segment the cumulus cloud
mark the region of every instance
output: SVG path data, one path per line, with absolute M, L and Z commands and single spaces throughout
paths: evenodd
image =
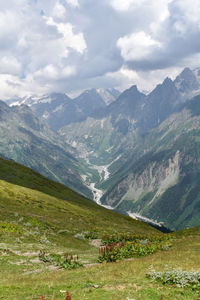
M 0 2 L 0 77 L 1 83 L 0 98 L 8 98 L 27 94 L 57 91 L 74 93 L 78 90 L 96 87 L 117 87 L 121 89 L 137 83 L 141 89 L 151 89 L 166 76 L 177 74 L 183 67 L 188 66 L 194 67 L 198 66 L 200 51 L 200 4 L 199 0 L 95 0 L 45 0 L 41 1 L 29 0 L 10 0 Z
M 132 69 L 149 71 L 159 69 L 164 69 L 175 65 L 179 66 L 184 64 L 184 63 L 190 56 L 195 55 L 200 52 L 200 45 L 198 41 L 199 40 L 200 30 L 199 22 L 200 5 L 199 1 L 193 0 L 192 2 L 187 0 L 165 1 L 163 0 L 163 4 L 165 8 L 158 21 L 155 20 L 150 23 L 149 30 L 145 30 L 145 35 L 149 35 L 152 41 L 156 41 L 157 44 L 154 44 L 152 50 L 147 53 L 146 57 L 141 56 L 141 59 L 126 56 L 126 60 L 128 60 L 128 66 Z M 130 43 L 126 46 L 124 46 L 122 54 L 127 52 Z M 139 50 L 140 46 L 139 42 L 137 49 Z M 127 40 L 125 35 L 122 39 Z M 145 37 L 141 40 L 145 41 Z
M 63 78 L 65 78 L 64 79 L 68 77 L 76 74 L 76 70 L 74 66 L 69 66 L 62 68 L 57 68 L 53 65 L 51 64 L 44 67 L 44 68 L 39 70 L 33 74 L 33 76 L 35 79 L 39 79 L 41 83 L 42 82 L 48 80 L 53 80 L 54 82 Z
M 53 18 L 48 18 L 44 17 L 45 21 L 46 19 L 46 24 L 51 26 L 55 26 L 58 32 L 59 33 L 60 33 L 62 37 L 59 39 L 57 39 L 57 41 L 59 40 L 66 50 L 66 55 L 64 55 L 64 57 L 67 56 L 68 48 L 71 48 L 77 51 L 78 52 L 83 53 L 83 52 L 86 48 L 87 47 L 84 39 L 83 33 L 75 34 L 73 32 L 73 28 L 72 24 L 68 23 L 58 23 L 53 20 Z
M 155 40 L 149 35 L 142 31 L 141 32 L 137 32 L 128 36 L 125 36 L 121 38 L 117 41 L 117 45 L 120 49 L 121 50 L 121 54 L 125 61 L 146 59 L 154 50 L 155 52 L 155 48 L 161 48 L 162 44 L 159 42 Z

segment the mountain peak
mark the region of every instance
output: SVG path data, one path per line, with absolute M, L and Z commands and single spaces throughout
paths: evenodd
M 95 98 L 101 98 L 106 105 L 108 105 L 116 100 L 116 99 L 120 94 L 120 92 L 114 89 L 110 88 L 104 89 L 105 88 L 100 88 L 96 89 L 92 88 L 92 89 L 85 90 L 79 97 L 85 97 L 87 96 Z
M 166 86 L 170 86 L 173 85 L 173 81 L 170 79 L 172 78 L 166 77 L 164 80 L 162 85 Z
M 174 82 L 176 86 L 177 89 L 183 94 L 189 95 L 187 94 L 195 90 L 199 89 L 199 84 L 194 72 L 189 68 L 187 66 L 176 78 Z
M 129 90 L 130 91 L 135 92 L 139 92 L 138 87 L 137 89 L 137 85 L 134 85 L 130 87 Z
M 192 70 L 188 67 L 185 67 L 182 72 L 181 72 L 179 76 L 184 77 L 188 76 L 189 75 L 193 75 L 193 74 Z
M 157 85 L 153 91 L 148 95 L 151 97 L 155 97 L 156 95 L 160 95 L 160 93 L 168 93 L 172 90 L 175 90 L 176 88 L 173 81 L 168 77 L 166 77 L 162 83 Z
M 181 80 L 186 80 L 184 81 L 188 80 L 190 81 L 192 80 L 196 80 L 195 74 L 192 71 L 189 67 L 185 67 L 187 68 L 184 68 L 182 72 L 176 77 L 175 82 L 179 82 Z
M 126 90 L 119 96 L 117 101 L 121 101 L 121 99 L 128 99 L 128 101 L 133 101 L 135 102 L 137 98 L 139 100 L 142 96 L 142 98 L 147 96 L 146 95 L 140 92 L 137 87 L 138 86 L 134 85 L 132 86 Z

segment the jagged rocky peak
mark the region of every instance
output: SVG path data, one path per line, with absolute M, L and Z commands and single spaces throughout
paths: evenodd
M 157 102 L 158 98 L 160 103 L 161 98 L 164 100 L 170 101 L 171 103 L 172 98 L 174 99 L 175 96 L 176 99 L 178 92 L 178 91 L 173 81 L 168 77 L 166 77 L 162 84 L 158 84 L 156 87 L 149 95 L 150 102 Z M 170 95 L 170 99 L 169 98 Z
M 126 92 L 127 91 L 133 93 L 138 93 L 139 91 L 137 87 L 137 85 L 132 85 L 130 88 L 125 91 Z
M 193 72 L 192 71 L 189 67 L 185 67 L 182 72 L 181 72 L 179 76 L 183 78 L 188 79 L 192 76 L 194 76 Z
M 167 77 L 166 77 L 162 83 L 157 85 L 155 89 L 155 90 L 166 89 L 173 88 L 174 90 L 175 86 L 174 83 L 171 78 Z
M 120 93 L 119 91 L 113 88 L 109 88 L 105 89 L 101 88 L 99 88 L 96 90 L 99 95 L 101 96 L 105 103 L 107 105 L 111 104 L 113 102 L 119 97 Z
M 127 117 L 131 117 L 134 118 L 140 114 L 141 106 L 145 105 L 146 95 L 142 93 L 138 90 L 136 85 L 133 85 L 122 93 L 115 102 L 111 103 L 109 107 L 108 108 L 108 112 L 113 116 L 119 117 L 117 116 L 122 115 L 123 115 Z
M 120 94 L 121 93 L 117 90 L 113 88 L 106 88 L 108 89 L 100 88 L 96 89 L 92 88 L 94 89 L 89 89 L 84 91 L 81 95 L 74 99 L 76 101 L 80 100 L 78 99 L 83 99 L 84 102 L 87 96 L 88 97 L 92 98 L 93 96 L 93 101 L 96 101 L 96 98 L 100 101 L 98 102 L 102 101 L 106 104 L 104 105 L 108 105 L 116 100 Z
M 128 89 L 123 92 L 122 93 L 119 97 L 117 101 L 120 101 L 124 99 L 134 101 L 135 99 L 146 97 L 145 94 L 141 93 L 138 89 L 136 85 L 131 86 L 129 89 Z
M 88 115 L 92 113 L 94 111 L 98 109 L 106 106 L 105 102 L 104 101 L 100 95 L 98 93 L 96 89 L 88 89 L 90 90 L 85 90 L 83 93 L 73 100 L 76 105 L 78 106 L 81 111 Z
M 173 81 L 170 79 L 172 78 L 166 77 L 163 82 L 163 86 L 168 86 L 166 87 L 171 86 L 173 85 Z
M 177 76 L 174 82 L 176 86 L 180 93 L 184 94 L 185 93 L 187 94 L 200 88 L 200 85 L 195 74 L 191 69 L 187 67 Z

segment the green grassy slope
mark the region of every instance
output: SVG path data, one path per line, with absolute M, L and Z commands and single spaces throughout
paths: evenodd
M 23 166 L 0 158 L 0 299 L 10 300 L 14 299 L 18 300 L 43 299 L 41 295 L 45 296 L 45 300 L 63 300 L 67 290 L 72 294 L 72 300 L 86 299 L 91 300 L 138 299 L 153 300 L 158 299 L 162 296 L 166 299 L 198 299 L 198 290 L 189 288 L 184 289 L 151 282 L 145 275 L 151 264 L 157 270 L 163 270 L 166 264 L 171 267 L 178 266 L 187 270 L 198 269 L 200 265 L 200 258 L 198 254 L 200 249 L 199 239 L 200 229 L 198 228 L 174 235 L 175 240 L 171 249 L 167 251 L 161 251 L 149 256 L 115 263 L 95 264 L 98 256 L 98 248 L 93 247 L 87 239 L 83 240 L 76 236 L 86 231 L 92 233 L 100 238 L 104 235 L 129 232 L 135 234 L 141 234 L 156 237 L 159 231 L 147 225 L 103 208 L 79 195 L 61 184 L 53 182 Z M 45 263 L 38 260 L 38 250 L 43 250 L 47 253 L 64 253 L 79 254 L 79 260 L 86 266 L 75 270 L 61 269 L 49 263 Z
M 55 226 L 58 224 L 65 229 L 69 229 L 75 232 L 82 230 L 97 229 L 101 231 L 105 229 L 113 231 L 133 231 L 140 232 L 145 231 L 152 233 L 157 231 L 143 223 L 131 219 L 101 207 L 73 191 L 65 186 L 47 179 L 46 178 L 30 169 L 11 161 L 0 159 L 0 183 L 1 187 L 0 192 L 0 204 L 5 216 L 10 215 L 16 212 L 28 216 L 37 215 L 42 215 L 43 221 L 47 220 Z

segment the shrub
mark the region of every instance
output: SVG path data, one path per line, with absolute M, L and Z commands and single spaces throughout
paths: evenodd
M 98 234 L 97 230 L 93 229 L 95 230 L 91 230 L 90 232 L 86 232 L 85 235 L 84 235 L 86 239 L 97 239 L 98 238 Z
M 80 267 L 84 266 L 83 265 L 79 260 L 78 256 L 77 255 L 75 256 L 71 254 L 66 254 L 62 255 L 56 254 L 47 254 L 43 251 L 40 251 L 39 255 L 39 259 L 44 262 L 46 263 L 50 263 L 62 268 L 69 269 L 74 269 Z
M 109 236 L 103 238 L 103 242 L 104 246 L 99 247 L 99 254 L 98 261 L 101 262 L 105 261 L 110 262 L 115 262 L 115 261 L 127 258 L 144 256 L 152 254 L 159 250 L 168 250 L 172 245 L 167 236 L 157 236 L 149 237 L 141 235 L 122 235 L 120 236 L 115 236 L 107 237 Z
M 194 289 L 199 289 L 200 291 L 200 268 L 197 272 L 193 271 L 184 271 L 180 269 L 163 271 L 157 271 L 157 272 L 153 269 L 151 268 L 147 274 L 145 275 L 153 281 L 159 281 L 163 283 L 164 284 L 168 284 L 175 285 L 178 287 L 184 287 L 188 286 L 193 288 Z

